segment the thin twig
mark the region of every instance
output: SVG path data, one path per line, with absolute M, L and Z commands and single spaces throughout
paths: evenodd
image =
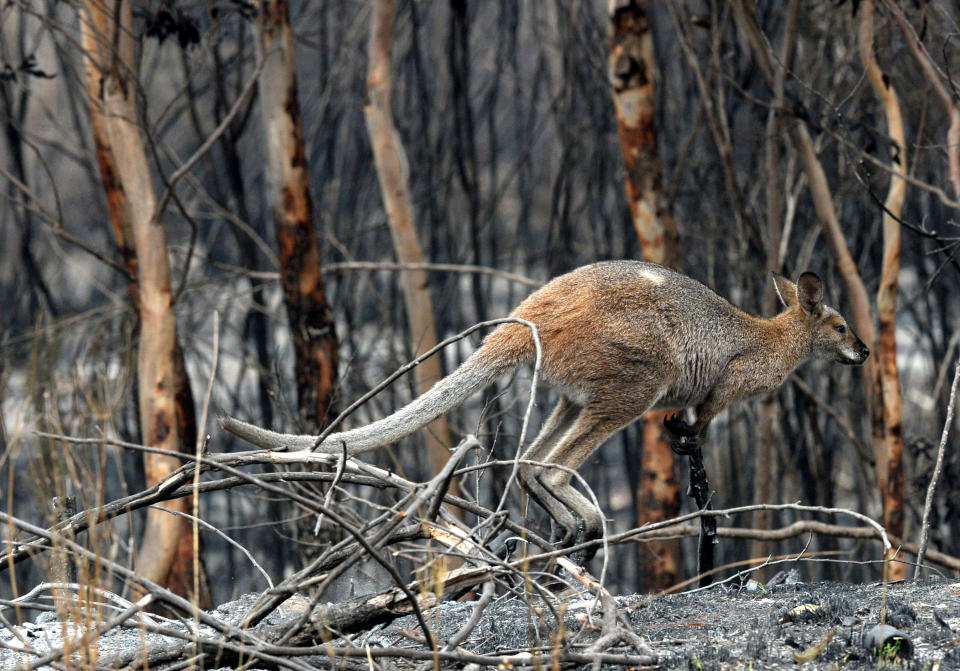
M 157 206 L 152 218 L 153 222 L 158 220 L 164 211 L 172 196 L 175 186 L 214 145 L 228 128 L 246 101 L 247 97 L 251 95 L 255 88 L 263 68 L 264 60 L 260 59 L 232 107 L 214 130 L 186 161 L 178 168 L 174 172 L 167 181 L 166 189 Z
M 46 222 L 51 228 L 55 235 L 86 252 L 106 265 L 116 270 L 125 277 L 129 278 L 129 274 L 123 265 L 110 257 L 105 253 L 93 247 L 64 228 L 62 221 L 57 214 L 51 212 L 44 206 L 44 201 L 22 182 L 0 165 L 0 176 L 4 177 L 27 198 L 35 204 L 34 211 L 40 215 L 40 219 Z M 27 207 L 27 203 L 23 203 L 23 207 Z
M 341 455 L 338 460 L 334 478 L 327 490 L 324 500 L 324 505 L 328 507 L 332 505 L 335 492 L 341 481 L 342 481 L 348 456 L 346 445 L 343 443 Z M 315 536 L 319 535 L 324 519 L 322 512 L 317 517 L 314 527 L 313 532 Z
M 538 328 L 531 322 L 524 320 L 517 321 L 530 329 L 536 352 L 535 364 L 530 386 L 530 395 L 511 471 L 498 504 L 494 511 L 495 516 L 505 508 L 507 498 L 512 485 L 516 480 L 518 475 L 522 457 L 525 450 L 524 444 L 530 416 L 535 403 L 537 384 L 542 362 L 542 346 Z
M 947 414 L 940 440 L 936 462 L 926 494 L 922 519 L 920 540 L 918 544 L 917 563 L 914 575 L 915 580 L 919 578 L 920 572 L 927 549 L 929 538 L 930 519 L 933 503 L 933 499 L 937 484 L 942 472 L 947 440 L 952 425 L 957 391 L 960 380 L 960 358 L 956 365 L 947 408 Z
M 484 611 L 495 595 L 494 583 L 491 581 L 484 584 L 480 599 L 475 602 L 472 608 L 471 616 L 461 629 L 453 636 L 449 639 L 442 651 L 449 652 L 455 649 L 466 640 L 479 623 Z
M 205 529 L 221 537 L 224 541 L 240 550 L 263 577 L 270 588 L 274 588 L 274 583 L 267 572 L 256 560 L 247 548 L 213 525 L 198 517 L 185 512 L 172 509 L 163 506 L 153 505 L 152 507 L 190 520 L 196 525 L 202 526 Z
M 209 436 L 205 430 L 208 418 L 210 402 L 216 377 L 219 355 L 220 317 L 218 310 L 213 312 L 213 334 L 211 367 L 208 382 L 203 401 L 195 448 L 195 461 L 193 484 L 194 491 L 191 498 L 192 510 L 192 538 L 193 590 L 192 599 L 195 609 L 199 609 L 201 565 L 199 535 L 200 512 L 199 507 L 199 488 L 201 469 L 201 462 Z M 269 585 L 271 582 L 269 576 L 260 568 L 245 549 L 241 548 L 265 576 Z

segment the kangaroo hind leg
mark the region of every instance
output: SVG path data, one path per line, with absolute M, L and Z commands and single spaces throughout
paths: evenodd
M 565 526 L 564 545 L 571 545 L 602 537 L 604 525 L 603 514 L 592 501 L 578 491 L 571 483 L 572 471 L 578 470 L 591 454 L 612 435 L 632 422 L 646 411 L 648 405 L 646 395 L 641 398 L 634 398 L 632 403 L 615 402 L 599 399 L 585 407 L 574 422 L 546 456 L 544 461 L 564 468 L 543 468 L 539 476 L 542 486 L 582 521 L 582 526 Z M 592 557 L 595 550 L 584 553 L 583 562 Z
M 603 533 L 604 519 L 602 512 L 584 495 L 571 484 L 572 470 L 576 470 L 599 445 L 620 428 L 621 424 L 611 424 L 595 417 L 589 408 L 585 408 L 543 461 L 550 465 L 542 467 L 538 475 L 539 485 L 549 491 L 554 499 L 560 503 L 564 514 L 554 516 L 554 510 L 548 510 L 563 529 L 562 546 L 568 546 L 600 537 Z M 555 465 L 563 468 L 549 467 Z
M 522 486 L 541 507 L 548 513 L 554 524 L 565 531 L 571 528 L 577 529 L 578 524 L 577 519 L 566 505 L 553 496 L 550 490 L 542 485 L 538 476 L 542 469 L 539 463 L 546 462 L 546 457 L 554 448 L 557 442 L 569 429 L 582 411 L 582 407 L 562 395 L 556 406 L 534 441 L 522 455 L 522 462 L 519 471 Z

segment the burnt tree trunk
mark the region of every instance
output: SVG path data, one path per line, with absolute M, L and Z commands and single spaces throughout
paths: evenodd
M 890 78 L 884 73 L 877 62 L 873 44 L 873 0 L 866 0 L 861 8 L 859 39 L 860 57 L 872 88 L 883 106 L 889 138 L 893 141 L 890 182 L 882 217 L 883 235 L 883 253 L 880 283 L 877 296 L 877 312 L 879 331 L 876 352 L 878 362 L 874 370 L 874 384 L 881 398 L 882 421 L 875 428 L 874 448 L 877 461 L 879 486 L 883 505 L 883 525 L 890 534 L 903 538 L 904 524 L 903 503 L 904 487 L 901 398 L 896 355 L 896 304 L 900 263 L 900 218 L 906 195 L 906 180 L 898 175 L 907 173 L 904 124 L 898 96 Z M 890 580 L 906 578 L 906 564 L 898 562 L 887 564 L 885 573 Z M 887 556 L 892 556 L 897 550 L 890 550 Z
M 611 46 L 609 62 L 620 141 L 626 170 L 626 188 L 632 221 L 640 241 L 644 258 L 679 270 L 681 258 L 677 228 L 663 189 L 661 164 L 658 153 L 655 120 L 655 71 L 653 38 L 650 30 L 647 0 L 620 0 L 613 3 L 610 16 Z M 649 411 L 645 418 L 639 489 L 637 496 L 637 526 L 669 519 L 679 514 L 680 499 L 674 467 L 674 455 L 663 423 L 664 411 Z M 644 590 L 659 591 L 675 585 L 680 573 L 679 544 L 669 541 L 653 541 L 640 545 L 639 572 Z
M 338 347 L 332 312 L 326 295 L 307 164 L 297 86 L 294 47 L 287 0 L 261 0 L 257 29 L 257 48 L 263 61 L 258 90 L 267 162 L 266 169 L 278 248 L 279 270 L 294 351 L 294 377 L 296 382 L 298 418 L 302 432 L 318 433 L 331 418 L 338 371 Z M 295 515 L 294 532 L 301 558 L 308 562 L 339 535 L 332 526 L 317 528 L 311 515 Z
M 194 406 L 182 354 L 177 339 L 165 229 L 158 218 L 157 203 L 143 141 L 140 136 L 136 100 L 136 75 L 131 8 L 126 0 L 110 0 L 105 3 L 84 2 L 80 11 L 81 39 L 84 51 L 86 87 L 98 162 L 115 233 L 127 272 L 134 309 L 138 317 L 140 336 L 137 363 L 137 384 L 142 440 L 148 446 L 176 452 L 195 442 L 197 433 Z M 201 607 L 209 607 L 209 592 L 201 555 L 195 558 L 190 521 L 156 509 L 150 509 L 136 560 L 139 575 L 197 600 Z M 144 454 L 146 485 L 151 487 L 181 465 L 179 459 L 161 454 Z M 194 570 L 200 571 L 200 593 L 193 596 Z M 170 502 L 172 509 L 183 511 L 185 506 L 183 499 Z
M 265 135 L 268 174 L 272 199 L 273 216 L 278 243 L 281 280 L 294 348 L 299 417 L 305 431 L 318 432 L 330 412 L 337 378 L 338 350 L 332 313 L 326 296 L 309 182 L 297 88 L 293 41 L 289 18 L 289 8 L 286 0 L 264 0 L 260 5 L 259 44 L 264 62 L 259 84 L 259 98 Z

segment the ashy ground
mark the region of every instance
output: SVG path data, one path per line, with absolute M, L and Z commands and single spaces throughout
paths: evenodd
M 616 599 L 620 625 L 632 634 L 604 648 L 602 659 L 591 648 L 603 631 L 603 608 L 589 595 L 553 600 L 550 605 L 523 592 L 523 586 L 490 600 L 479 616 L 475 601 L 442 602 L 424 615 L 440 648 L 473 622 L 469 635 L 439 660 L 441 668 L 569 668 L 721 670 L 731 669 L 807 671 L 877 669 L 960 670 L 960 582 L 954 578 L 883 584 L 796 583 L 764 588 L 752 582 L 739 589 L 717 586 L 698 591 L 654 597 L 633 595 Z M 416 618 L 409 615 L 345 639 L 324 642 L 312 636 L 283 638 L 292 626 L 303 623 L 309 600 L 296 596 L 259 625 L 228 641 L 210 625 L 194 629 L 184 622 L 168 619 L 149 627 L 134 623 L 113 629 L 98 641 L 98 665 L 105 668 L 142 667 L 146 661 L 153 670 L 182 668 L 186 661 L 197 661 L 195 641 L 205 650 L 204 668 L 230 667 L 250 661 L 250 651 L 240 652 L 236 645 L 244 640 L 272 646 L 271 655 L 258 658 L 250 668 L 433 669 L 434 653 L 426 648 Z M 0 627 L 0 668 L 53 668 L 58 661 L 43 657 L 64 647 L 55 613 L 45 613 L 33 623 Z M 257 596 L 249 595 L 210 612 L 208 619 L 240 628 Z M 867 643 L 885 608 L 885 623 L 899 632 L 875 648 Z M 558 664 L 558 649 L 569 663 Z M 607 618 L 607 634 L 615 621 Z
M 658 658 L 658 665 L 646 668 L 703 670 L 740 669 L 772 670 L 887 669 L 960 670 L 960 581 L 942 579 L 889 584 L 886 596 L 886 624 L 899 630 L 907 641 L 892 640 L 876 652 L 864 645 L 869 633 L 880 622 L 884 596 L 882 584 L 799 583 L 763 589 L 754 583 L 744 589 L 730 589 L 717 586 L 701 591 L 657 597 L 630 596 L 616 600 L 633 628 Z M 542 608 L 529 609 L 520 599 L 505 599 L 490 605 L 483 619 L 462 647 L 481 654 L 529 649 L 550 640 L 556 628 L 549 612 Z M 589 600 L 569 604 L 563 618 L 567 642 L 588 644 L 597 637 L 600 616 L 586 617 Z M 436 638 L 442 640 L 460 629 L 471 615 L 471 603 L 442 604 L 432 620 L 437 624 Z M 405 617 L 367 639 L 382 645 L 410 645 L 409 631 L 417 629 L 414 619 Z

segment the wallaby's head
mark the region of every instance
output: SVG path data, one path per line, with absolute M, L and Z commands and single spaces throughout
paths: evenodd
M 869 355 L 869 349 L 847 324 L 845 319 L 834 309 L 823 304 L 823 283 L 819 276 L 811 272 L 804 272 L 795 284 L 782 276 L 774 275 L 774 281 L 777 292 L 782 302 L 789 308 L 799 309 L 806 318 L 811 338 L 811 357 L 851 365 L 858 365 L 863 363 Z

